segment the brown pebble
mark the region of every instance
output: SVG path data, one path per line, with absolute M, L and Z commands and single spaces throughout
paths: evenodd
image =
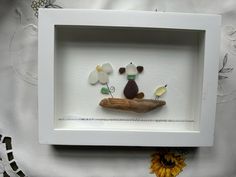
M 137 69 L 139 73 L 143 72 L 144 68 L 143 66 L 137 66 Z
M 135 81 L 133 80 L 129 80 L 124 89 L 124 94 L 127 99 L 131 99 L 135 98 L 138 92 L 138 87 Z
M 144 94 L 145 93 L 141 92 L 137 94 L 135 98 L 141 99 L 144 98 Z
M 125 73 L 125 69 L 126 68 L 122 67 L 120 68 L 119 69 L 119 73 L 121 74 Z

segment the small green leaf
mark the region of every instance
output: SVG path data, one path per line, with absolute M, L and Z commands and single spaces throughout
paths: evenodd
M 105 87 L 102 87 L 101 89 L 101 93 L 104 94 L 109 94 L 109 89 Z

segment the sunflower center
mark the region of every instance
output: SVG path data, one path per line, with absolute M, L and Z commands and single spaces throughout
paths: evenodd
M 175 162 L 171 161 L 172 160 L 168 160 L 163 156 L 165 155 L 161 155 L 160 157 L 160 161 L 162 164 L 164 166 L 168 168 L 171 168 L 175 167 Z

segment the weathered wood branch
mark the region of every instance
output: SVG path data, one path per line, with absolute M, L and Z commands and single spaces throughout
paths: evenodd
M 145 113 L 155 109 L 162 106 L 166 104 L 166 102 L 161 100 L 143 99 L 136 99 L 136 98 L 131 100 L 131 99 L 113 98 L 106 98 L 100 101 L 99 105 L 105 108 L 117 109 L 120 110 L 131 111 L 139 113 Z

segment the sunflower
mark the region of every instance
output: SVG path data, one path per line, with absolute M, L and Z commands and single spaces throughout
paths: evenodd
M 151 168 L 151 173 L 156 173 L 154 174 L 158 177 L 176 177 L 182 170 L 186 165 L 184 161 L 186 161 L 185 160 L 183 156 L 184 155 L 176 154 L 173 152 L 157 152 L 152 155 L 151 165 L 150 170 Z

